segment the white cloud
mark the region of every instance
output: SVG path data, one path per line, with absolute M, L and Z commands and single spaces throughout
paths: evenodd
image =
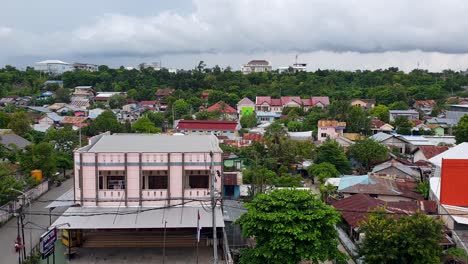
M 390 63 L 393 58 L 387 54 L 398 56 L 401 52 L 411 54 L 407 59 L 424 60 L 449 66 L 455 63 L 465 63 L 466 56 L 459 57 L 450 55 L 468 53 L 468 36 L 465 32 L 468 27 L 468 20 L 464 18 L 468 10 L 468 4 L 461 0 L 450 0 L 442 2 L 435 0 L 425 2 L 401 0 L 386 1 L 364 0 L 293 0 L 289 1 L 275 0 L 193 0 L 194 10 L 191 12 L 163 11 L 152 16 L 125 15 L 125 12 L 104 14 L 94 19 L 82 19 L 90 22 L 65 32 L 34 32 L 14 31 L 10 28 L 0 28 L 0 38 L 11 41 L 0 52 L 0 56 L 21 56 L 25 55 L 46 56 L 73 56 L 77 54 L 81 56 L 114 57 L 149 57 L 174 56 L 178 54 L 222 53 L 237 54 L 285 54 L 298 52 L 314 54 L 327 54 L 332 57 L 338 54 L 347 58 L 366 58 L 367 54 L 386 53 L 385 57 Z M 406 63 L 416 65 L 416 61 Z M 354 62 L 345 62 L 354 66 Z M 356 54 L 351 57 L 345 54 Z M 322 60 L 327 59 L 319 55 Z

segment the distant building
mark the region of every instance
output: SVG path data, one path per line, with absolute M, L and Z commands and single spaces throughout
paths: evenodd
M 278 99 L 271 98 L 270 96 L 257 96 L 256 98 L 255 109 L 256 111 L 281 113 L 285 107 L 302 107 L 306 112 L 309 108 L 314 107 L 320 107 L 322 108 L 328 106 L 330 103 L 328 96 L 314 97 L 302 99 L 298 96 L 284 96 Z
M 35 63 L 34 68 L 35 70 L 43 72 L 54 76 L 63 74 L 63 73 L 68 71 L 72 71 L 75 69 L 72 64 L 58 60 L 44 60 L 46 61 L 42 61 Z
M 414 108 L 423 112 L 424 112 L 424 114 L 429 116 L 433 110 L 433 109 L 437 104 L 435 100 L 416 100 L 413 106 Z
M 94 72 L 98 71 L 98 65 L 85 63 L 74 63 L 73 65 L 74 69 L 79 70 L 89 71 L 90 72 Z
M 457 105 L 451 105 L 449 110 L 447 111 L 446 118 L 448 119 L 452 119 L 454 123 L 458 123 L 462 117 L 466 114 L 468 114 L 468 105 L 464 105 L 461 104 Z
M 393 131 L 394 127 L 377 118 L 373 118 L 371 121 L 371 128 L 372 134 L 376 134 L 380 132 L 389 133 L 390 133 Z
M 224 120 L 236 120 L 238 116 L 237 111 L 237 110 L 232 107 L 224 102 L 222 101 L 220 101 L 215 104 L 211 106 L 206 109 L 207 112 L 219 112 Z
M 291 66 L 286 66 L 278 67 L 278 72 L 281 73 L 286 73 L 286 72 L 290 73 L 303 72 L 307 70 L 307 63 L 295 63 Z
M 157 106 L 159 109 L 159 111 L 165 111 L 167 107 L 166 97 L 170 96 L 175 90 L 176 89 L 166 88 L 159 88 L 156 92 L 155 94 L 157 98 L 156 103 L 157 101 Z
M 369 110 L 375 107 L 376 101 L 373 99 L 353 99 L 352 101 L 351 99 L 350 105 L 354 106 L 358 106 L 362 108 L 364 110 Z
M 389 113 L 389 118 L 390 122 L 395 121 L 395 118 L 398 116 L 402 116 L 407 117 L 409 121 L 415 120 L 419 120 L 419 114 L 417 111 L 413 110 L 390 110 Z M 467 109 L 468 111 L 468 108 Z
M 176 131 L 180 133 L 188 134 L 203 135 L 212 134 L 218 136 L 225 136 L 230 139 L 234 139 L 238 136 L 238 132 L 241 126 L 235 121 L 230 121 L 208 120 L 179 120 L 174 126 Z
M 385 133 L 383 132 L 379 132 L 379 133 L 372 135 L 370 138 L 382 144 L 387 146 L 390 149 L 397 149 L 400 153 L 404 154 L 410 151 L 407 151 L 407 146 L 409 142 L 401 138 L 394 135 Z
M 413 162 L 416 162 L 421 160 L 426 161 L 450 149 L 446 146 L 418 146 L 416 150 L 413 153 Z
M 94 98 L 94 101 L 97 102 L 109 103 L 110 98 L 115 95 L 121 95 L 126 97 L 126 93 L 124 92 L 97 92 L 97 94 Z
M 264 60 L 252 60 L 245 64 L 241 67 L 241 72 L 244 74 L 246 74 L 258 72 L 267 72 L 272 70 L 272 67 L 268 61 Z
M 319 142 L 323 142 L 329 138 L 330 139 L 335 139 L 343 136 L 343 131 L 346 127 L 346 122 L 341 122 L 334 120 L 319 120 L 318 122 L 318 126 L 317 139 Z
M 237 111 L 240 116 L 249 114 L 254 113 L 255 108 L 255 104 L 253 101 L 246 97 L 242 98 L 237 104 Z

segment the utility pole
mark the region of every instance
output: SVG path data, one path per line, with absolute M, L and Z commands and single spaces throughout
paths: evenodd
M 212 151 L 210 151 L 211 163 L 211 190 L 210 195 L 211 193 L 212 212 L 212 216 L 213 236 L 213 255 L 214 259 L 213 264 L 218 264 L 217 242 L 217 237 L 216 216 L 216 209 L 215 190 L 215 186 L 216 178 L 214 166 L 214 155 Z

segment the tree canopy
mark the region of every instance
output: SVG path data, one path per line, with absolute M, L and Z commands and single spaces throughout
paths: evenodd
M 440 245 L 443 233 L 443 223 L 435 218 L 421 214 L 417 214 L 410 216 L 401 216 L 397 218 L 387 215 L 383 209 L 380 209 L 370 214 L 368 218 L 360 227 L 362 232 L 364 232 L 364 238 L 359 249 L 361 256 L 365 258 L 365 263 L 374 264 L 399 263 L 406 264 L 437 264 L 441 263 L 442 249 Z
M 328 162 L 334 165 L 337 170 L 342 174 L 351 173 L 351 165 L 348 159 L 343 151 L 339 145 L 336 141 L 328 140 L 324 143 L 318 147 L 316 156 L 315 161 L 316 165 L 324 162 Z
M 367 138 L 357 142 L 349 147 L 348 152 L 349 156 L 353 158 L 355 161 L 359 162 L 361 169 L 361 173 L 369 171 L 372 166 L 387 159 L 388 157 L 388 148 L 384 145 L 383 145 L 376 141 L 371 138 Z
M 255 263 L 288 264 L 296 264 L 304 260 L 310 260 L 317 263 L 329 260 L 342 260 L 346 257 L 338 249 L 338 234 L 334 226 L 340 221 L 339 213 L 319 199 L 309 191 L 284 189 L 271 191 L 267 194 L 259 194 L 251 202 L 246 204 L 248 211 L 236 221 L 241 225 L 243 235 L 247 237 L 255 237 L 256 242 L 253 248 L 244 249 L 241 253 L 240 263 L 247 264 Z
M 468 115 L 464 115 L 460 120 L 455 129 L 454 134 L 456 139 L 456 143 L 459 144 L 463 142 L 468 142 Z

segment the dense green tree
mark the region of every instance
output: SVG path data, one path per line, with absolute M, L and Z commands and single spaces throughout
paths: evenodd
M 367 114 L 361 107 L 357 106 L 349 106 L 346 115 L 346 131 L 350 133 L 355 133 L 370 134 L 370 119 L 367 115 Z
M 468 115 L 464 115 L 460 120 L 454 130 L 454 134 L 456 139 L 456 143 L 459 144 L 463 142 L 468 142 Z
M 2 205 L 17 197 L 18 197 L 18 193 L 10 189 L 14 189 L 22 191 L 25 185 L 20 181 L 17 180 L 14 174 L 15 172 L 9 163 L 0 162 L 0 205 Z
M 150 119 L 154 124 L 156 127 L 160 128 L 164 127 L 165 123 L 166 119 L 165 121 L 164 113 L 160 112 L 154 113 L 149 111 L 144 114 L 144 115 Z
M 425 264 L 436 264 L 441 263 L 442 249 L 440 244 L 443 234 L 443 223 L 439 220 L 435 218 L 421 214 L 417 214 L 410 216 L 391 217 L 386 214 L 384 208 L 371 214 L 365 222 L 361 225 L 360 229 L 364 234 L 364 238 L 360 246 L 360 254 L 364 257 L 365 263 L 374 264 L 398 263 Z
M 70 90 L 66 88 L 58 88 L 55 93 L 55 98 L 54 96 L 55 102 L 60 103 L 69 103 L 71 98 L 70 94 Z
M 370 116 L 378 118 L 383 121 L 385 122 L 389 122 L 389 109 L 387 106 L 383 105 L 378 105 L 373 108 L 369 110 L 369 112 Z
M 337 177 L 341 174 L 340 173 L 333 164 L 332 164 L 328 162 L 323 162 L 318 164 L 314 164 L 308 167 L 307 170 L 309 175 L 318 179 L 321 183 L 325 183 L 326 179 L 331 178 Z
M 254 166 L 250 169 L 243 170 L 243 181 L 247 184 L 251 184 L 253 195 L 265 192 L 268 186 L 273 186 L 277 176 L 275 172 L 266 168 L 262 166 Z
M 85 129 L 86 134 L 91 135 L 95 135 L 108 131 L 115 133 L 122 132 L 124 128 L 123 125 L 118 122 L 117 118 L 113 112 L 109 110 L 108 110 L 106 111 L 105 111 L 100 115 L 87 127 Z
M 409 107 L 407 103 L 402 101 L 395 101 L 397 102 L 392 102 L 394 103 L 389 104 L 389 110 L 407 110 Z
M 240 120 L 240 123 L 243 128 L 252 128 L 256 126 L 258 122 L 256 115 L 253 113 L 249 114 L 247 114 L 242 116 Z
M 197 120 L 219 120 L 221 117 L 221 113 L 218 111 L 213 111 L 209 112 L 205 110 L 201 110 L 203 111 L 200 111 L 195 115 Z
M 396 130 L 397 133 L 403 135 L 410 135 L 412 134 L 411 130 L 413 126 L 413 124 L 409 121 L 407 117 L 403 116 L 397 116 L 394 122 Z
M 113 94 L 109 99 L 109 107 L 112 109 L 118 109 L 122 108 L 123 105 L 125 105 L 127 100 L 125 96 L 120 94 Z
M 66 170 L 70 170 L 73 169 L 73 165 L 74 165 L 72 156 L 68 153 L 60 152 L 55 154 L 56 166 L 56 167 L 62 171 L 62 175 L 64 179 L 66 176 Z
M 190 105 L 183 99 L 178 99 L 172 105 L 175 117 L 175 119 L 179 119 L 185 115 L 188 115 L 190 112 Z
M 50 143 L 54 144 L 56 150 L 69 154 L 71 156 L 73 149 L 78 146 L 79 142 L 79 134 L 70 127 L 67 126 L 61 129 L 49 129 L 45 136 L 46 141 L 50 142 Z
M 21 136 L 24 136 L 32 129 L 30 125 L 30 121 L 29 120 L 24 112 L 15 112 L 11 117 L 9 124 L 8 123 L 8 128 L 12 129 L 15 133 Z
M 287 126 L 288 130 L 288 131 L 293 132 L 301 131 L 302 129 L 302 122 L 293 120 L 293 121 L 288 122 Z
M 42 142 L 36 145 L 34 144 L 26 147 L 24 153 L 20 153 L 20 165 L 21 169 L 29 173 L 33 170 L 37 169 L 42 170 L 43 176 L 51 180 L 55 174 L 57 168 L 56 164 L 54 147 L 50 143 Z
M 351 165 L 345 154 L 336 141 L 329 140 L 318 147 L 316 156 L 314 161 L 317 165 L 324 162 L 328 162 L 334 165 L 337 170 L 342 174 L 351 173 Z
M 11 119 L 9 115 L 3 111 L 0 111 L 0 128 L 3 129 L 7 128 L 9 123 Z
M 348 155 L 360 164 L 360 168 L 361 174 L 370 170 L 372 166 L 385 160 L 388 158 L 388 148 L 376 141 L 371 138 L 367 138 L 356 142 L 355 144 L 350 146 L 348 150 Z
M 338 234 L 334 226 L 341 220 L 339 214 L 330 206 L 318 199 L 309 191 L 284 189 L 271 191 L 267 194 L 260 194 L 254 198 L 252 202 L 245 205 L 249 210 L 236 221 L 241 225 L 243 235 L 247 237 L 255 237 L 256 242 L 253 248 L 244 249 L 241 253 L 240 263 L 245 264 L 257 263 L 286 264 L 296 264 L 307 259 L 315 263 L 323 262 L 327 260 L 344 260 L 346 256 L 338 250 Z
M 161 129 L 155 126 L 155 124 L 147 117 L 140 117 L 132 126 L 132 130 L 136 132 L 137 133 L 160 133 L 161 131 Z

